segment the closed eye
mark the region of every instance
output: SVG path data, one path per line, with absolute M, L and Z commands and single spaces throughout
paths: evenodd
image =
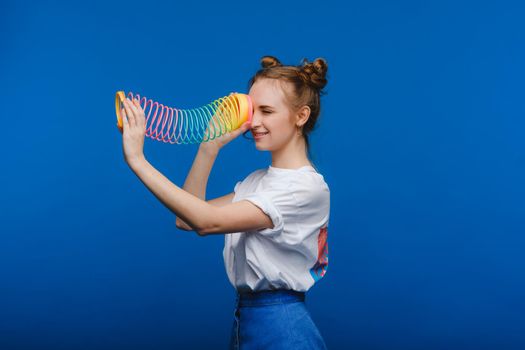
M 262 110 L 263 114 L 270 114 L 273 112 L 269 111 L 263 111 Z

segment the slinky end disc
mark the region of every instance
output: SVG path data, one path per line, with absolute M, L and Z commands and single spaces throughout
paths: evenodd
M 115 104 L 117 120 L 117 126 L 122 133 L 123 129 L 123 121 L 121 113 L 122 106 L 122 102 L 126 99 L 124 91 L 117 91 L 115 97 Z
M 251 99 L 249 95 L 240 93 L 234 93 L 233 96 L 236 100 L 239 106 L 240 116 L 238 124 L 233 127 L 234 130 L 239 128 L 243 123 L 247 121 L 251 122 L 253 114 L 253 107 Z

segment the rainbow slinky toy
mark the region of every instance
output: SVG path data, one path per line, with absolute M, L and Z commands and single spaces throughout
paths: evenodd
M 253 113 L 253 107 L 250 95 L 234 92 L 227 96 L 218 99 L 202 107 L 191 109 L 179 109 L 166 106 L 148 99 L 137 94 L 134 97 L 132 92 L 128 92 L 127 98 L 138 100 L 146 117 L 146 136 L 159 141 L 174 144 L 190 144 L 210 141 L 226 133 L 238 129 L 245 121 L 251 121 Z M 115 103 L 117 118 L 117 127 L 123 132 L 123 124 L 121 112 L 126 95 L 123 91 L 117 91 L 115 98 Z

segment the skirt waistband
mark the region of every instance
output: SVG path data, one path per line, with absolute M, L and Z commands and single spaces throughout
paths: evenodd
M 237 303 L 239 307 L 248 306 L 256 306 L 287 303 L 303 301 L 304 303 L 306 294 L 307 293 L 293 290 L 275 289 L 277 290 L 270 290 L 251 292 L 237 292 Z

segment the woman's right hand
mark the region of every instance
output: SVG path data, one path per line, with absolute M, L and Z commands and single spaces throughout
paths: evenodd
M 216 137 L 212 140 L 207 141 L 200 144 L 200 148 L 206 151 L 217 152 L 225 145 L 237 137 L 251 128 L 251 122 L 246 121 L 237 129 L 226 133 L 218 137 Z M 207 134 L 209 131 L 211 125 L 211 121 L 205 133 L 207 139 L 213 137 L 213 132 L 208 136 Z

